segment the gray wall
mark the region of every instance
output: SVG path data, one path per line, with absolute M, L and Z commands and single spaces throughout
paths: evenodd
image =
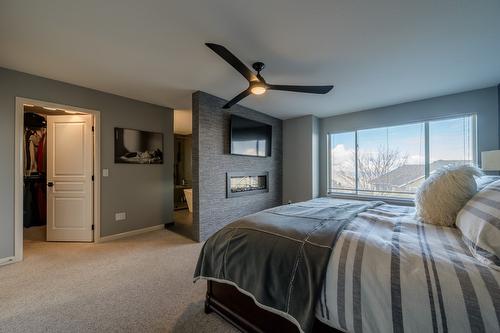
M 0 258 L 12 256 L 14 245 L 14 153 L 15 131 L 15 97 L 22 97 L 92 109 L 101 111 L 101 160 L 102 168 L 109 168 L 110 176 L 102 179 L 101 206 L 101 236 L 105 236 L 156 225 L 172 221 L 173 201 L 173 111 L 170 109 L 57 81 L 0 68 L 0 149 L 2 156 L 0 163 Z M 161 165 L 136 165 L 114 164 L 114 126 L 160 132 L 164 134 L 165 163 Z M 114 222 L 114 213 L 123 211 L 127 213 L 127 221 Z
M 319 182 L 320 180 L 320 119 L 316 117 L 313 117 L 312 126 L 312 169 L 312 198 L 317 198 L 320 194 Z
M 319 176 L 319 119 L 311 115 L 289 119 L 283 121 L 283 203 L 309 200 L 318 196 Z
M 259 112 L 237 105 L 228 110 L 221 109 L 227 101 L 203 92 L 195 92 L 193 96 L 193 203 L 194 212 L 193 217 L 194 236 L 198 240 L 204 240 L 222 227 L 240 217 L 282 204 L 282 121 Z M 252 157 L 229 155 L 229 130 L 231 113 L 237 115 L 272 125 L 272 152 L 271 157 Z M 254 172 L 269 171 L 269 193 L 261 193 L 249 196 L 226 198 L 226 172 L 247 171 Z
M 326 166 L 327 154 L 327 133 L 350 131 L 357 129 L 370 128 L 395 125 L 437 118 L 448 117 L 455 115 L 477 113 L 478 143 L 479 152 L 498 149 L 499 145 L 499 114 L 498 87 L 488 88 L 423 100 L 346 114 L 321 119 L 320 124 L 320 194 L 325 196 L 327 184 L 327 170 Z

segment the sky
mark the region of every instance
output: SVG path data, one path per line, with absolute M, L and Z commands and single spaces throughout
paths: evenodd
M 398 151 L 403 156 L 407 158 L 406 164 L 412 164 L 425 165 L 425 123 L 415 123 L 406 125 L 364 130 L 358 130 L 358 154 L 376 154 L 381 150 Z M 472 147 L 473 143 L 472 136 L 473 116 L 460 117 L 462 118 L 438 120 L 429 122 L 429 150 L 431 163 L 438 160 L 474 160 Z M 333 165 L 331 170 L 332 174 L 332 181 L 336 182 L 338 186 L 345 188 L 353 187 L 352 181 L 355 175 L 354 157 L 355 151 L 355 132 L 332 134 L 331 139 Z
M 359 153 L 376 153 L 380 148 L 400 151 L 402 154 L 407 156 L 407 164 L 424 164 L 425 148 L 425 128 L 423 123 L 405 125 L 383 128 L 363 130 L 358 130 L 358 137 Z M 472 117 L 464 117 L 466 118 L 448 119 L 429 122 L 430 152 L 430 158 L 431 162 L 438 160 L 471 160 L 473 152 L 471 139 Z M 335 164 L 341 163 L 347 159 L 352 159 L 354 152 L 354 132 L 342 133 L 333 135 L 332 154 Z

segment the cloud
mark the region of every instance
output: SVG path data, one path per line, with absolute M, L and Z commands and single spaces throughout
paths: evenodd
M 422 164 L 422 166 L 425 162 L 425 160 L 424 156 L 420 155 L 411 155 L 408 157 L 407 164 Z
M 337 144 L 331 151 L 334 161 L 335 164 L 341 163 L 346 161 L 350 161 L 353 158 L 354 154 L 354 149 L 346 149 L 345 145 L 343 144 Z

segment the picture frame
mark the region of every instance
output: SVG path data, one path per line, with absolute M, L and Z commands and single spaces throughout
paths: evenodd
M 114 127 L 114 162 L 118 164 L 164 164 L 164 158 L 163 133 L 124 128 Z

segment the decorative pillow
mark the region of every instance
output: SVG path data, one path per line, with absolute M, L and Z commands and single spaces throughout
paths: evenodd
M 477 177 L 476 176 L 477 190 L 480 191 L 487 186 L 492 183 L 498 180 L 500 180 L 500 176 L 496 176 L 486 175 L 485 176 Z
M 417 217 L 426 223 L 445 226 L 454 226 L 457 214 L 467 202 L 477 191 L 477 187 L 474 175 L 478 176 L 482 174 L 480 170 L 471 166 L 463 165 L 461 166 L 447 166 L 439 169 L 432 173 L 429 178 L 424 181 L 418 189 L 416 194 L 415 201 L 416 211 Z
M 489 185 L 479 192 L 462 208 L 457 217 L 456 225 L 462 232 L 463 238 L 466 243 L 475 257 L 487 265 L 494 265 L 500 268 L 500 180 Z

